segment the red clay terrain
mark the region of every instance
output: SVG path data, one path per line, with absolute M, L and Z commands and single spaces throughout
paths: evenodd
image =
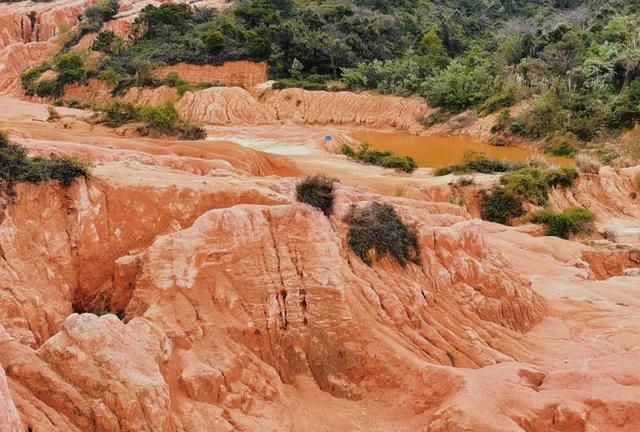
M 348 141 L 351 127 L 421 131 L 420 118 L 431 110 L 421 100 L 364 94 L 312 92 L 294 89 L 280 91 L 219 87 L 185 93 L 175 105 L 185 117 L 208 125 L 208 141 L 180 141 L 136 136 L 87 122 L 88 112 L 60 108 L 61 118 L 49 121 L 45 103 L 20 100 L 16 73 L 50 55 L 58 29 L 78 14 L 78 1 L 61 0 L 36 6 L 26 3 L 0 7 L 0 22 L 20 23 L 26 8 L 38 7 L 40 31 L 3 26 L 0 50 L 0 128 L 32 155 L 73 155 L 93 163 L 91 174 L 67 187 L 54 183 L 17 185 L 15 197 L 3 196 L 0 225 L 0 432 L 61 431 L 428 432 L 637 432 L 640 428 L 640 293 L 640 205 L 634 178 L 637 168 L 581 176 L 571 190 L 554 190 L 549 198 L 551 209 L 582 205 L 597 213 L 596 227 L 608 236 L 574 241 L 542 236 L 538 226 L 509 227 L 479 220 L 476 190 L 496 178 L 478 175 L 476 186 L 462 190 L 422 168 L 410 176 L 352 162 L 321 145 L 325 124 L 338 132 L 337 141 Z M 387 256 L 368 266 L 348 247 L 346 217 L 353 206 L 361 207 L 372 201 L 388 202 L 418 234 L 421 262 L 402 267 Z M 339 178 L 332 216 L 295 200 L 295 186 L 301 177 L 320 172 Z M 238 144 L 252 138 L 259 144 L 272 141 L 305 150 L 281 156 Z M 131 89 L 130 100 L 159 103 L 172 89 Z M 124 22 L 142 5 L 133 4 L 120 15 Z M 3 59 L 31 52 L 20 65 Z M 463 196 L 465 205 L 451 204 Z

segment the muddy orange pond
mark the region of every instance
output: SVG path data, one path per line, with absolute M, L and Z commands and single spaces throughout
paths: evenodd
M 355 131 L 352 135 L 355 140 L 368 143 L 377 150 L 392 151 L 399 155 L 405 155 L 414 158 L 419 167 L 440 167 L 460 162 L 468 151 L 473 151 L 493 158 L 517 161 L 523 161 L 535 156 L 541 156 L 551 162 L 564 166 L 571 164 L 573 159 L 565 157 L 555 157 L 541 154 L 517 147 L 497 147 L 465 137 L 453 136 L 444 137 L 438 136 L 417 136 L 406 134 L 363 131 Z

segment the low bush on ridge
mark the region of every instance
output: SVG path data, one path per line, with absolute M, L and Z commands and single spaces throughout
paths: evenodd
M 18 183 L 40 183 L 48 181 L 57 181 L 64 186 L 70 186 L 73 180 L 78 177 L 85 177 L 89 175 L 89 164 L 76 158 L 53 156 L 49 158 L 37 157 L 29 157 L 24 147 L 11 143 L 5 134 L 0 131 L 0 191 L 9 195 L 14 195 L 14 185 Z
M 386 203 L 372 202 L 362 208 L 353 205 L 345 220 L 349 227 L 347 240 L 350 247 L 357 256 L 370 267 L 372 263 L 371 251 L 375 250 L 375 255 L 378 259 L 388 254 L 404 268 L 409 262 L 420 263 L 420 249 L 417 234 L 414 228 L 407 226 L 398 215 L 393 207 Z
M 505 224 L 517 217 L 523 216 L 525 212 L 523 206 L 523 202 L 529 202 L 542 207 L 547 204 L 549 192 L 555 187 L 571 187 L 578 176 L 577 170 L 572 167 L 557 168 L 552 166 L 544 168 L 524 168 L 504 174 L 500 180 L 500 184 L 495 186 L 489 193 L 483 192 L 481 198 L 481 214 L 483 219 L 498 223 Z
M 481 215 L 482 219 L 502 224 L 507 224 L 511 219 L 522 216 L 525 214 L 522 204 L 522 201 L 507 191 L 503 187 L 495 186 L 490 192 L 482 191 L 481 200 Z
M 327 216 L 331 215 L 333 210 L 334 198 L 334 184 L 336 180 L 327 177 L 323 175 L 309 176 L 296 184 L 296 197 L 297 201 L 308 204 L 319 209 Z

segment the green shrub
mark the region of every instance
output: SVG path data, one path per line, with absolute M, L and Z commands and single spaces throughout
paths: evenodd
M 80 81 L 84 79 L 86 73 L 82 57 L 76 53 L 60 53 L 54 57 L 52 62 L 44 62 L 39 65 L 29 69 L 22 73 L 21 78 L 21 85 L 26 94 L 31 96 L 36 95 L 40 97 L 61 98 L 64 93 L 64 85 L 68 83 Z M 53 79 L 38 81 L 42 74 L 48 70 L 53 70 L 57 73 L 57 77 Z
M 525 168 L 505 174 L 501 179 L 506 191 L 513 196 L 517 197 L 522 201 L 529 201 L 542 206 L 546 205 L 550 189 L 554 187 L 570 187 L 578 176 L 577 170 L 571 166 L 564 168 Z
M 72 158 L 54 156 L 50 158 L 36 157 L 29 157 L 23 147 L 10 143 L 5 133 L 0 133 L 0 191 L 14 195 L 14 184 L 23 182 L 32 183 L 40 183 L 53 180 L 59 182 L 65 186 L 69 186 L 76 177 L 85 177 L 89 175 L 89 165 L 85 162 Z
M 185 121 L 181 119 L 176 126 L 176 132 L 177 136 L 185 140 L 202 140 L 206 139 L 207 135 L 206 129 L 202 126 Z
M 480 115 L 487 115 L 506 107 L 512 106 L 516 100 L 516 93 L 515 88 L 511 87 L 503 90 L 490 96 L 479 108 Z
M 545 176 L 547 182 L 550 187 L 572 187 L 579 175 L 578 170 L 574 167 L 564 167 L 560 168 L 551 168 L 546 171 Z
M 117 37 L 113 31 L 101 31 L 97 36 L 92 45 L 92 50 L 99 51 L 106 53 L 112 53 L 112 47 L 114 43 L 117 39 Z
M 60 81 L 56 79 L 51 80 L 44 80 L 34 84 L 34 90 L 36 96 L 41 97 L 46 97 L 57 98 L 62 96 L 64 92 L 64 88 Z
M 495 93 L 495 76 L 488 62 L 478 62 L 473 57 L 475 63 L 457 60 L 453 60 L 448 66 L 426 80 L 424 87 L 424 94 L 431 105 L 441 107 L 453 112 L 459 112 L 471 107 L 483 104 Z
M 38 85 L 36 82 L 40 77 L 43 73 L 51 68 L 51 64 L 47 62 L 44 62 L 39 65 L 25 70 L 21 75 L 21 85 L 23 89 L 27 95 L 32 96 L 36 94 Z
M 531 201 L 538 205 L 546 205 L 549 189 L 549 185 L 543 171 L 539 169 L 525 168 L 520 170 L 508 173 L 501 178 L 501 182 L 505 187 L 505 189 L 510 195 L 518 197 L 521 201 Z
M 136 107 L 131 103 L 119 100 L 114 100 L 103 110 L 106 116 L 104 123 L 108 126 L 113 127 L 117 127 L 129 122 L 134 121 L 138 118 Z
M 343 144 L 340 149 L 340 153 L 350 158 L 354 158 L 356 154 L 355 150 L 351 146 L 347 144 Z
M 327 216 L 331 215 L 333 209 L 334 197 L 334 184 L 335 180 L 321 175 L 315 175 L 317 176 L 307 177 L 296 184 L 296 197 L 297 201 L 308 204 L 319 209 Z
M 88 33 L 97 32 L 101 29 L 104 22 L 111 20 L 117 13 L 119 8 L 118 0 L 101 0 L 99 3 L 88 7 L 80 17 L 80 21 L 78 25 L 80 32 L 80 36 Z
M 341 147 L 340 152 L 345 155 L 364 164 L 380 166 L 386 168 L 401 170 L 407 173 L 412 173 L 417 169 L 417 165 L 414 159 L 408 156 L 399 156 L 387 151 L 379 151 L 374 149 L 367 143 L 362 143 L 357 151 L 347 144 L 345 144 Z
M 345 220 L 349 226 L 348 237 L 347 241 L 351 249 L 365 264 L 372 266 L 371 250 L 375 250 L 375 257 L 380 258 L 388 254 L 404 267 L 410 262 L 420 263 L 420 249 L 417 235 L 415 230 L 404 223 L 390 204 L 373 202 L 362 208 L 353 205 Z
M 522 201 L 504 188 L 496 185 L 488 194 L 485 190 L 481 194 L 481 213 L 482 219 L 502 224 L 506 224 L 510 220 L 517 217 L 523 216 L 525 212 L 522 206 Z
M 171 103 L 167 103 L 159 107 L 153 106 L 145 106 L 138 108 L 138 119 L 148 123 L 150 128 L 160 134 L 168 134 L 172 132 L 174 127 L 178 122 L 180 118 L 179 114 Z
M 470 152 L 465 155 L 463 162 L 440 168 L 435 171 L 435 175 L 440 176 L 451 174 L 460 174 L 476 172 L 488 174 L 512 171 L 526 167 L 525 163 L 514 162 L 510 161 L 491 158 L 472 152 Z
M 84 62 L 82 58 L 78 53 L 66 53 L 58 54 L 53 61 L 53 69 L 59 73 L 58 81 L 63 85 L 67 83 L 79 81 L 83 78 L 85 73 L 84 67 Z
M 530 221 L 537 224 L 544 224 L 546 228 L 546 235 L 564 238 L 568 238 L 573 235 L 589 232 L 595 219 L 594 213 L 586 209 L 574 207 L 575 208 L 569 208 L 560 213 L 549 210 L 542 210 L 535 213 L 530 216 Z

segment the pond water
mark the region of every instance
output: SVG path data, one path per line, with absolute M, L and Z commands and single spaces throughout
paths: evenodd
M 523 161 L 535 156 L 541 156 L 549 161 L 565 167 L 572 163 L 572 159 L 565 157 L 557 157 L 540 154 L 526 149 L 514 147 L 498 147 L 466 137 L 458 136 L 418 136 L 400 133 L 390 133 L 370 131 L 356 131 L 351 136 L 358 141 L 368 143 L 377 150 L 392 151 L 399 155 L 404 155 L 412 157 L 420 167 L 432 167 L 437 168 L 461 162 L 468 151 L 474 151 L 493 158 L 517 161 Z

